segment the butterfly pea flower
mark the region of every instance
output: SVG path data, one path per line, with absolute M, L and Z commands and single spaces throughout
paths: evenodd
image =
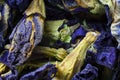
M 63 60 L 67 55 L 67 53 L 65 49 L 61 48 L 57 49 L 48 47 L 37 46 L 34 50 L 34 52 L 39 53 L 45 54 L 45 55 L 49 57 L 53 57 L 59 60 Z
M 99 49 L 96 55 L 96 62 L 101 65 L 105 66 L 111 69 L 114 68 L 114 65 L 116 61 L 116 49 L 113 47 L 104 47 L 106 48 Z
M 98 69 L 94 66 L 90 65 L 92 64 L 87 64 L 85 68 L 81 71 L 73 76 L 72 80 L 94 80 L 98 75 Z
M 28 8 L 25 13 L 25 15 L 16 26 L 12 32 L 9 38 L 11 42 L 11 47 L 10 45 L 9 53 L 7 59 L 8 62 L 12 65 L 19 65 L 21 64 L 29 58 L 32 52 L 32 51 L 36 45 L 40 42 L 41 42 L 42 37 L 43 33 L 43 28 L 45 16 L 44 15 L 44 4 L 43 0 L 33 0 L 33 1 Z
M 46 64 L 41 67 L 37 69 L 36 70 L 24 75 L 19 79 L 22 80 L 32 80 L 30 79 L 37 80 L 52 80 L 52 78 L 56 75 L 57 69 L 55 66 L 55 65 L 49 63 L 47 64 Z
M 84 62 L 86 55 L 86 53 L 91 44 L 93 44 L 97 38 L 99 34 L 98 32 L 88 32 L 84 38 L 78 45 L 75 49 L 72 50 L 70 54 L 68 54 L 65 58 L 60 64 L 56 64 L 56 66 L 58 70 L 56 75 L 54 79 L 53 77 L 53 80 L 71 80 L 74 74 L 78 72 L 82 66 Z

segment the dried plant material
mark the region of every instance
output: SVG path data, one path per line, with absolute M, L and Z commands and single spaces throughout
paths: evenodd
M 88 32 L 84 38 L 72 52 L 67 56 L 66 57 L 60 64 L 56 64 L 56 66 L 58 69 L 58 71 L 55 78 L 52 79 L 55 80 L 71 80 L 71 79 L 75 73 L 78 73 L 76 72 L 80 71 L 80 69 L 82 66 L 84 62 L 84 60 L 86 56 L 86 52 L 92 43 L 93 44 L 96 40 L 97 38 L 99 33 L 95 32 Z
M 34 51 L 34 52 L 39 53 L 45 54 L 45 55 L 49 57 L 53 57 L 59 60 L 63 60 L 67 55 L 67 53 L 65 49 L 61 48 L 57 49 L 48 47 L 44 47 L 40 46 L 39 48 L 39 46 L 35 48 Z
M 44 18 L 43 18 L 41 13 L 45 14 L 43 13 L 45 12 L 41 12 L 39 15 L 39 11 L 37 14 L 36 8 L 36 7 L 33 7 L 36 9 L 33 9 L 34 13 L 32 13 L 28 14 L 27 11 L 31 12 L 31 8 L 30 6 L 26 12 L 27 17 L 26 15 L 17 25 L 14 29 L 12 33 L 9 38 L 10 38 L 11 42 L 11 46 L 9 50 L 8 61 L 13 65 L 19 65 L 21 64 L 29 58 L 31 54 L 34 47 L 41 41 L 43 33 L 44 22 Z M 32 0 L 34 1 L 30 4 L 37 2 L 35 1 L 40 1 L 38 2 L 42 5 L 39 5 L 39 7 L 37 7 L 38 9 L 39 8 L 44 6 L 44 4 L 42 0 L 41 1 L 37 0 Z M 34 4 L 31 6 L 37 6 L 36 4 Z

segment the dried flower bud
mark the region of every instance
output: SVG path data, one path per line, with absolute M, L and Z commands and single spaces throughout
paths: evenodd
M 82 66 L 84 62 L 84 60 L 86 56 L 86 52 L 87 50 L 90 46 L 92 44 L 95 42 L 98 36 L 98 33 L 96 32 L 88 32 L 84 38 L 72 52 L 67 56 L 66 57 L 60 64 L 56 64 L 56 66 L 58 69 L 58 71 L 56 77 L 52 80 L 71 80 L 71 79 L 75 73 L 78 73 L 76 72 L 80 71 L 80 69 Z
M 31 54 L 34 47 L 41 41 L 43 33 L 44 19 L 43 14 L 44 14 L 46 13 L 42 11 L 45 11 L 43 10 L 36 11 L 40 8 L 40 9 L 44 9 L 40 7 L 44 7 L 44 5 L 43 0 L 38 0 L 33 0 L 33 1 L 26 11 L 26 13 L 25 11 L 26 16 L 24 16 L 22 20 L 17 24 L 9 38 L 10 38 L 11 42 L 11 46 L 9 50 L 9 54 L 7 59 L 10 64 L 15 65 L 19 65 L 21 64 L 29 58 Z M 38 2 L 39 1 L 39 4 L 36 3 L 36 1 Z M 33 9 L 32 13 L 31 11 L 30 13 L 31 9 Z M 35 6 L 37 7 L 32 7 Z M 40 11 L 42 12 L 39 12 Z
M 21 20 L 17 26 L 15 28 L 10 36 L 10 40 L 12 40 L 10 50 L 9 48 L 9 53 L 8 60 L 12 61 L 12 64 L 14 61 L 14 64 L 18 63 L 18 64 L 22 63 L 30 56 L 33 49 L 37 44 L 41 41 L 43 32 L 43 22 L 41 21 L 41 17 L 38 15 L 34 15 L 27 17 Z

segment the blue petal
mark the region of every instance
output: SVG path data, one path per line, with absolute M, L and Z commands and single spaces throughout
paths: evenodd
M 105 66 L 112 69 L 114 66 L 116 58 L 116 49 L 113 47 L 107 47 L 103 48 L 97 51 L 99 52 L 96 54 L 96 62 L 101 65 Z
M 103 47 L 109 47 L 107 46 L 113 47 L 117 47 L 117 42 L 113 36 L 112 37 L 111 33 L 106 31 L 107 32 L 103 31 L 102 31 L 100 35 L 96 41 L 94 45 L 96 49 L 97 47 L 98 50 Z
M 98 75 L 98 69 L 90 64 L 87 64 L 85 68 L 80 72 L 74 75 L 75 76 L 71 79 L 74 80 L 94 80 Z
M 22 80 L 32 80 L 30 79 L 36 80 L 40 79 L 41 80 L 51 80 L 55 75 L 57 70 L 54 65 L 53 65 L 49 63 L 47 64 L 46 64 L 34 71 L 27 74 L 26 74 L 19 79 Z
M 76 38 L 80 37 L 84 37 L 86 35 L 87 31 L 81 26 L 77 29 L 76 29 L 72 35 L 72 40 L 70 40 L 74 43 L 76 39 Z

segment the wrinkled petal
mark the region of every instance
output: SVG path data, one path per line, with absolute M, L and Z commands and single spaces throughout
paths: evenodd
M 111 46 L 109 47 L 117 47 L 117 42 L 113 36 L 112 36 L 110 32 L 103 32 L 105 31 L 101 32 L 100 36 L 99 36 L 94 45 L 96 49 L 97 47 L 98 51 L 100 48 Z
M 116 49 L 113 47 L 106 47 L 97 51 L 99 52 L 95 55 L 97 55 L 96 58 L 96 62 L 101 65 L 105 66 L 109 68 L 113 68 L 115 63 L 116 57 Z
M 43 22 L 42 24 L 39 16 L 40 15 L 33 15 L 32 18 L 23 18 L 14 29 L 12 33 L 9 38 L 11 39 L 9 40 L 12 40 L 10 49 L 9 50 L 9 54 L 7 60 L 8 58 L 8 62 L 9 60 L 11 64 L 16 65 L 20 64 L 27 60 L 28 56 L 29 58 L 34 47 L 35 46 L 41 41 L 43 32 Z
M 98 69 L 90 64 L 87 64 L 85 68 L 80 72 L 74 75 L 75 76 L 71 79 L 74 80 L 94 80 L 98 75 Z
M 40 79 L 41 80 L 51 80 L 55 75 L 57 70 L 54 65 L 47 63 L 49 64 L 46 64 L 43 66 L 34 71 L 27 74 L 26 74 L 19 79 L 22 80 L 32 80 L 30 79 L 36 80 Z
M 70 40 L 74 43 L 76 39 L 76 38 L 83 37 L 86 35 L 87 31 L 81 26 L 77 29 L 76 29 L 72 35 L 72 40 Z

